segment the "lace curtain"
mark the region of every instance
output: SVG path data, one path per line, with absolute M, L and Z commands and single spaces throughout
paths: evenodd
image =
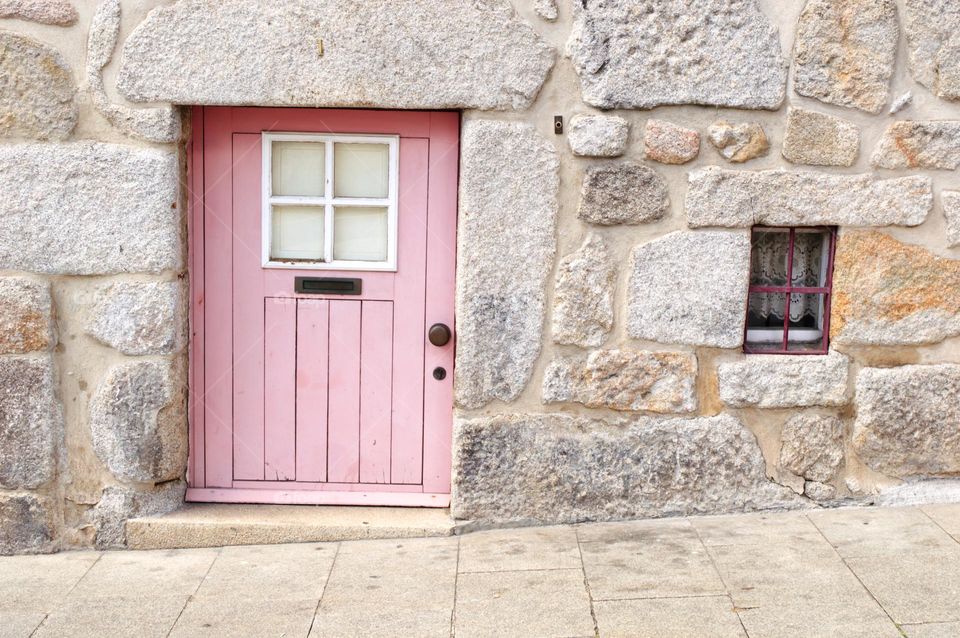
M 786 286 L 789 242 L 788 232 L 757 232 L 753 239 L 751 274 L 752 284 L 766 286 Z M 792 286 L 815 287 L 821 286 L 821 271 L 824 254 L 823 233 L 796 232 L 795 239 Z M 781 293 L 751 294 L 750 313 L 767 320 L 772 316 L 782 322 L 784 315 L 785 295 Z M 791 294 L 790 321 L 796 324 L 809 317 L 818 323 L 820 312 L 820 295 Z

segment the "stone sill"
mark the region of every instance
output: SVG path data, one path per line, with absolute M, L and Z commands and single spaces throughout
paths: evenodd
M 453 533 L 454 525 L 448 509 L 367 507 L 214 504 L 187 504 L 182 508 L 164 516 L 129 519 L 126 528 L 128 548 L 140 550 L 215 547 L 233 545 L 296 543 L 373 539 L 449 536 Z

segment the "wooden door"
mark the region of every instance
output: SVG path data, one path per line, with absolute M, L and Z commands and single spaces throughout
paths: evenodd
M 419 505 L 449 505 L 453 341 L 437 346 L 428 339 L 429 327 L 441 323 L 453 330 L 456 196 L 459 121 L 456 113 L 206 107 L 195 109 L 191 180 L 194 193 L 191 231 L 193 304 L 192 431 L 189 501 Z

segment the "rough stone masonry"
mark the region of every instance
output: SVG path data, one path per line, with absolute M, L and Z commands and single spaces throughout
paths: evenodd
M 935 488 L 960 476 L 960 312 L 960 45 L 960 8 L 950 0 L 796 0 L 605 0 L 577 1 L 339 0 L 101 0 L 8 0 L 0 18 L 0 554 L 125 545 L 127 518 L 165 513 L 182 505 L 189 445 L 187 356 L 189 340 L 188 193 L 183 181 L 191 133 L 181 118 L 191 104 L 458 110 L 462 117 L 458 215 L 456 410 L 452 514 L 479 524 L 542 523 L 865 503 L 906 482 Z M 781 356 L 743 354 L 751 263 L 751 226 L 836 227 L 828 355 Z M 563 115 L 567 133 L 554 134 L 553 116 Z

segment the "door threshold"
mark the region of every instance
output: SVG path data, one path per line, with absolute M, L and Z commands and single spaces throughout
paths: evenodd
M 127 546 L 131 549 L 174 549 L 241 545 L 322 542 L 352 540 L 448 536 L 453 534 L 454 524 L 447 509 L 434 508 L 239 504 L 205 503 L 187 503 L 180 509 L 166 515 L 129 519 L 126 525 Z
M 449 508 L 450 502 L 450 493 L 424 493 L 421 486 L 415 485 L 376 486 L 367 485 L 372 491 L 357 490 L 357 484 L 319 485 L 308 483 L 273 483 L 271 488 L 266 487 L 271 483 L 235 481 L 233 488 L 187 488 L 186 502 L 204 502 L 238 504 L 325 505 Z M 350 491 L 341 491 L 338 487 L 355 488 Z

